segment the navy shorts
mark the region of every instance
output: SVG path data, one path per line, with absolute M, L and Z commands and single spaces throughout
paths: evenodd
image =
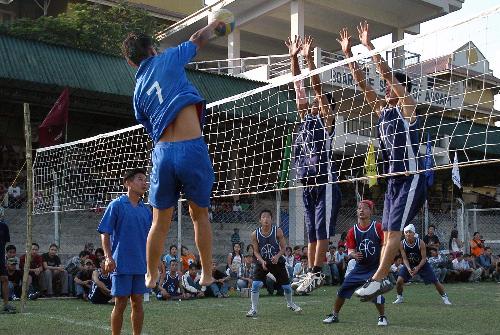
M 423 205 L 426 199 L 426 177 L 422 174 L 414 174 L 416 175 L 389 178 L 385 195 L 382 222 L 383 231 L 403 231 L 404 227 L 409 224 L 419 211 Z
M 341 193 L 338 185 L 329 183 L 329 184 L 314 186 L 308 186 L 303 189 L 303 199 L 305 210 L 305 221 L 307 228 L 308 242 L 315 242 L 319 240 L 327 240 L 335 234 L 336 223 L 341 201 Z
M 96 288 L 95 291 L 91 292 L 88 297 L 91 303 L 96 304 L 107 304 L 111 299 L 112 298 L 108 296 L 101 292 L 99 288 Z
M 160 209 L 166 209 L 174 206 L 177 202 L 180 196 L 180 192 L 183 191 L 187 199 L 193 202 L 200 207 L 209 207 L 212 188 L 214 181 L 214 172 L 208 152 L 208 148 L 204 141 L 203 137 L 195 139 L 176 142 L 158 142 L 152 152 L 152 172 L 150 178 L 149 203 L 155 208 Z
M 432 268 L 427 261 L 418 272 L 417 274 L 420 276 L 426 285 L 431 284 L 438 282 L 438 280 L 434 273 L 433 269 Z M 407 269 L 404 265 L 399 271 L 398 276 L 403 278 L 403 279 L 405 283 L 409 281 L 412 278 Z
M 119 274 L 113 273 L 111 276 L 112 281 L 112 285 L 111 292 L 112 296 L 119 296 L 117 297 L 129 296 L 133 294 L 143 294 L 147 292 L 147 289 L 145 285 L 145 278 L 144 274 Z
M 338 296 L 345 299 L 350 299 L 356 289 L 365 284 L 366 281 L 372 278 L 373 274 L 377 271 L 377 266 L 372 267 L 360 266 L 357 263 L 353 270 L 345 277 L 344 281 L 341 286 L 337 292 Z M 385 298 L 380 295 L 372 299 L 372 302 L 378 304 L 385 304 Z

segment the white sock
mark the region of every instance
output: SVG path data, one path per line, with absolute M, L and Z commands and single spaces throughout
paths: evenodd
M 252 310 L 257 311 L 259 299 L 259 292 L 253 293 L 255 292 L 251 292 L 251 300 Z

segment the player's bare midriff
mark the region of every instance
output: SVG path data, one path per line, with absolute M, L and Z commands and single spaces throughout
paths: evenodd
M 159 140 L 159 142 L 175 142 L 188 140 L 198 138 L 201 136 L 201 132 L 200 123 L 196 107 L 195 105 L 188 105 L 181 110 L 178 114 L 175 120 L 163 131 L 162 135 Z

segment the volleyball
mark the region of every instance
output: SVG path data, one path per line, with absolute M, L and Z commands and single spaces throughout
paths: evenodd
M 215 29 L 214 31 L 216 35 L 220 37 L 222 36 L 226 36 L 233 32 L 235 26 L 235 22 L 233 13 L 228 10 L 224 9 L 220 9 L 220 10 L 214 12 L 212 16 L 212 21 L 217 20 L 224 22 L 224 25 L 218 25 Z

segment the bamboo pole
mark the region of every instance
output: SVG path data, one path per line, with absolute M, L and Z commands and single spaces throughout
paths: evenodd
M 29 104 L 25 103 L 24 106 L 24 127 L 26 147 L 26 157 L 27 179 L 27 213 L 26 211 L 27 218 L 25 256 L 21 301 L 21 312 L 23 313 L 25 310 L 29 271 L 31 260 L 32 229 L 33 194 L 33 188 L 32 190 L 33 182 L 32 159 L 31 130 Z

